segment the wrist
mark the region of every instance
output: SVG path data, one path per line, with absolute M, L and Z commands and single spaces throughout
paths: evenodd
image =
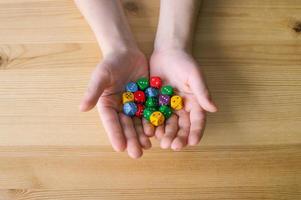
M 182 52 L 183 53 L 191 54 L 192 50 L 191 46 L 190 45 L 186 45 L 180 44 L 176 42 L 163 42 L 159 44 L 161 45 L 156 45 L 155 43 L 154 49 L 152 54 L 170 54 Z
M 192 45 L 192 34 L 190 30 L 188 29 L 183 30 L 183 29 L 182 25 L 178 22 L 173 20 L 169 20 L 172 22 L 168 22 L 162 21 L 164 22 L 159 22 L 159 26 L 157 32 L 154 45 L 154 49 L 158 50 L 173 49 L 183 50 L 187 51 L 191 51 Z
M 114 59 L 119 58 L 128 59 L 132 59 L 136 60 L 143 57 L 144 59 L 145 57 L 145 56 L 140 49 L 136 47 L 123 46 L 121 47 L 120 45 L 120 48 L 110 48 L 109 50 L 103 51 L 102 52 L 102 57 L 105 58 Z
M 160 13 L 159 20 L 155 42 L 154 49 L 157 50 L 162 51 L 173 49 L 182 50 L 187 52 L 191 52 L 192 46 L 192 42 L 194 30 L 196 15 L 201 1 L 197 0 L 162 0 L 160 6 Z
M 183 41 L 182 39 L 176 38 L 169 38 L 167 39 L 156 39 L 154 46 L 154 52 L 179 51 L 189 52 L 189 54 L 192 50 L 192 44 L 188 41 Z
M 135 52 L 140 52 L 140 51 L 137 45 L 134 43 L 128 41 L 124 41 L 116 40 L 109 43 L 103 43 L 99 44 L 101 51 L 102 51 L 102 55 L 105 56 L 110 54 L 119 53 L 123 54 Z
M 103 29 L 99 31 L 95 31 L 97 40 L 100 48 L 103 54 L 108 54 L 112 52 L 119 51 L 123 51 L 125 52 L 131 50 L 137 50 L 138 48 L 137 44 L 133 36 L 128 27 L 123 24 L 114 23 L 110 25 L 107 25 L 111 28 L 109 29 Z

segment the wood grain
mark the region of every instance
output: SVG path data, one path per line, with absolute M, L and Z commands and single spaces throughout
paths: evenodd
M 220 109 L 218 113 L 208 116 L 207 129 L 200 146 L 180 152 L 164 151 L 159 149 L 158 144 L 154 140 L 154 148 L 146 152 L 141 160 L 130 160 L 125 153 L 115 153 L 111 148 L 96 112 L 80 113 L 77 108 L 93 68 L 101 59 L 101 54 L 90 29 L 72 2 L 67 0 L 1 0 L 0 5 L 0 182 L 0 200 L 77 199 L 250 199 L 301 199 L 301 22 L 301 2 L 297 0 L 204 0 L 197 25 L 194 46 L 194 55 L 205 72 L 209 87 Z M 136 38 L 142 50 L 149 56 L 152 51 L 152 44 L 155 34 L 159 10 L 159 0 L 150 1 L 126 0 L 123 4 Z

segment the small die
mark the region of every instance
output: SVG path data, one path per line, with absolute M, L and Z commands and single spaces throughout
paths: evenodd
M 179 95 L 175 95 L 171 97 L 171 107 L 175 110 L 179 110 L 183 108 L 183 101 L 182 97 L 179 96 Z
M 152 113 L 150 117 L 150 122 L 155 126 L 159 126 L 163 124 L 165 119 L 164 115 L 159 111 L 156 111 Z
M 154 88 L 160 89 L 162 85 L 162 81 L 160 77 L 154 76 L 155 77 L 151 77 L 150 82 L 150 86 Z
M 146 96 L 149 97 L 155 97 L 159 95 L 159 93 L 158 89 L 152 87 L 148 87 L 145 91 Z
M 157 107 L 158 106 L 158 102 L 157 98 L 153 97 L 149 97 L 149 99 L 148 97 L 145 103 L 145 106 L 148 107 Z
M 123 107 L 123 111 L 126 115 L 131 117 L 135 115 L 137 111 L 137 107 L 135 103 L 131 102 L 128 102 L 124 104 Z
M 137 82 L 136 82 L 140 90 L 145 90 L 148 86 L 149 88 L 149 80 L 146 78 L 145 77 L 138 79 Z
M 134 101 L 137 103 L 144 103 L 146 98 L 145 97 L 145 93 L 142 91 L 136 91 L 134 94 Z
M 172 115 L 172 111 L 170 107 L 166 105 L 163 105 L 159 107 L 159 111 L 164 115 L 165 119 L 167 119 Z
M 137 104 L 137 110 L 135 114 L 135 116 L 141 118 L 143 115 L 144 110 L 144 106 L 141 104 Z
M 134 101 L 134 94 L 130 92 L 124 92 L 122 96 L 122 101 L 124 105 L 125 103 Z
M 167 86 L 164 86 L 161 88 L 161 92 L 162 94 L 171 96 L 173 94 L 173 90 L 172 86 L 169 85 L 165 85 Z
M 159 97 L 159 104 L 160 106 L 165 105 L 169 105 L 170 101 L 170 97 L 168 95 L 160 94 Z
M 137 91 L 138 89 L 138 85 L 134 82 L 129 82 L 126 86 L 126 91 L 128 92 L 132 92 L 133 93 Z

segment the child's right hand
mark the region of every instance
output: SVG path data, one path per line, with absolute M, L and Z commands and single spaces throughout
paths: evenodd
M 121 92 L 124 91 L 124 86 L 131 81 L 143 77 L 149 77 L 148 67 L 148 63 L 144 55 L 140 51 L 135 49 L 136 50 L 118 50 L 105 55 L 102 62 L 96 66 L 96 68 L 92 74 L 91 80 L 85 96 L 80 106 L 80 111 L 87 111 L 92 109 L 96 104 L 104 127 L 108 135 L 110 141 L 113 147 L 117 151 L 122 151 L 126 148 L 130 157 L 137 158 L 142 156 L 142 148 L 147 149 L 151 147 L 150 139 L 144 134 L 152 135 L 154 130 L 152 126 L 141 119 L 128 117 L 121 112 Z

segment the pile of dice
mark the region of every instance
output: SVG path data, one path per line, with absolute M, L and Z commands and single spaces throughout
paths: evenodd
M 163 124 L 165 120 L 169 118 L 172 114 L 172 110 L 179 110 L 183 108 L 183 102 L 182 98 L 178 95 L 174 95 L 174 89 L 169 85 L 162 86 L 162 81 L 160 77 L 151 77 L 150 81 L 144 77 L 139 79 L 135 82 L 130 82 L 125 86 L 126 91 L 122 95 L 123 109 L 124 114 L 131 117 L 135 116 L 140 118 L 143 117 L 149 121 L 155 126 L 158 126 Z

